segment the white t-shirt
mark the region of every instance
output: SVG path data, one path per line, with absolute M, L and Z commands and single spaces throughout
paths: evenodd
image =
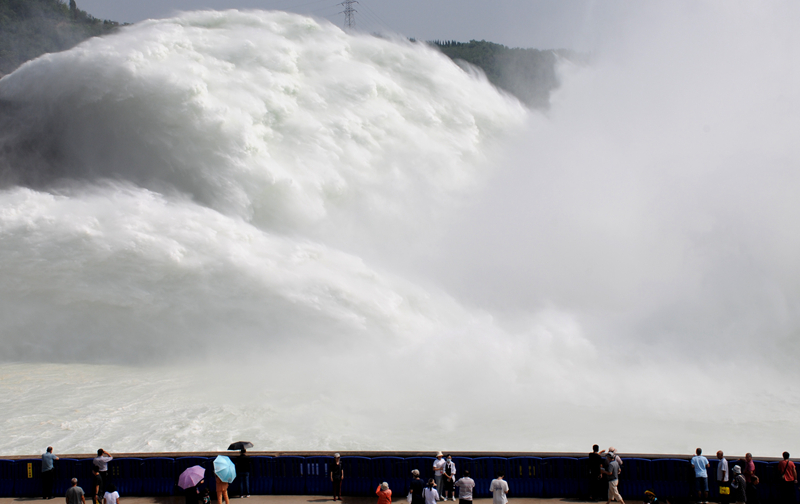
M 489 491 L 493 493 L 493 504 L 506 504 L 508 501 L 506 494 L 509 489 L 508 483 L 504 480 L 496 479 L 491 482 Z
M 119 492 L 115 491 L 110 493 L 109 492 L 105 492 L 104 497 L 105 504 L 117 504 L 117 502 L 119 498 Z
M 105 472 L 108 470 L 107 465 L 113 458 L 112 456 L 101 455 L 93 459 L 93 465 L 97 466 L 100 472 Z
M 468 500 L 473 500 L 473 496 L 472 493 L 475 486 L 475 483 L 473 479 L 469 477 L 462 477 L 454 483 L 459 489 L 459 499 Z
M 717 481 L 725 482 L 729 481 L 728 461 L 723 457 L 719 462 L 717 468 Z M 724 472 L 724 478 L 723 475 L 723 470 Z
M 443 473 L 444 466 L 445 464 L 445 460 L 440 458 L 440 459 L 435 460 L 433 463 L 434 474 L 437 476 L 441 476 Z
M 440 497 L 437 490 L 434 488 L 425 487 L 423 490 L 423 494 L 426 504 L 436 504 Z

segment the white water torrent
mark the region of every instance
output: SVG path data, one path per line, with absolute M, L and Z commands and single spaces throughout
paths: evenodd
M 665 47 L 660 33 L 639 34 L 647 54 L 612 44 L 589 68 L 562 65 L 562 86 L 547 113 L 533 112 L 423 44 L 344 33 L 330 24 L 280 12 L 196 12 L 126 27 L 117 34 L 30 62 L 0 81 L 6 120 L 0 139 L 0 344 L 0 454 L 34 454 L 53 444 L 57 452 L 202 450 L 223 448 L 234 439 L 250 439 L 258 450 L 320 449 L 586 451 L 595 442 L 629 452 L 691 452 L 696 446 L 773 456 L 793 446 L 789 435 L 800 425 L 800 397 L 795 386 L 800 306 L 798 162 L 799 77 L 788 65 L 798 35 L 770 25 L 744 37 L 734 29 L 747 13 L 709 10 L 721 18 L 717 41 L 708 44 L 690 22 L 681 45 Z M 744 57 L 753 71 L 731 80 Z M 767 31 L 775 35 L 756 49 L 750 43 Z

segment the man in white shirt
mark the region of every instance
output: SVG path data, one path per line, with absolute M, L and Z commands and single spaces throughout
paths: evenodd
M 436 455 L 436 459 L 433 463 L 434 479 L 437 489 L 442 488 L 442 481 L 445 464 L 445 460 L 443 458 L 443 454 L 440 450 Z
M 475 482 L 470 476 L 469 470 L 464 470 L 464 476 L 456 481 L 455 484 L 459 491 L 459 504 L 472 504 L 473 498 L 473 490 L 475 486 Z
M 496 479 L 491 482 L 489 490 L 493 495 L 493 504 L 505 504 L 508 502 L 507 495 L 509 488 L 508 483 L 504 479 L 504 471 L 498 471 Z
M 720 501 L 724 504 L 730 501 L 729 479 L 729 470 L 728 461 L 724 458 L 723 451 L 719 450 L 716 454 L 719 461 L 717 467 L 717 482 L 720 488 Z M 722 488 L 728 489 L 728 495 L 722 493 Z

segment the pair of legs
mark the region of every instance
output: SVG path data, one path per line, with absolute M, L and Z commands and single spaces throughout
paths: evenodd
M 707 477 L 696 477 L 696 487 L 698 499 L 698 502 L 707 502 L 708 496 L 708 481 Z
M 239 483 L 240 497 L 249 497 L 250 493 L 249 480 L 249 472 L 243 472 L 239 477 Z
M 222 504 L 223 500 L 225 504 L 230 504 L 228 493 L 228 489 L 229 483 L 221 482 L 217 477 L 216 488 L 217 500 L 217 504 Z
M 443 497 L 446 501 L 448 497 L 455 501 L 455 489 L 453 480 L 448 478 L 444 475 L 443 490 Z
M 51 469 L 42 473 L 43 493 L 43 499 L 51 499 L 53 496 L 53 490 L 55 475 L 55 470 Z
M 434 480 L 436 485 L 436 489 L 438 490 L 442 490 L 442 483 L 443 475 L 434 475 Z M 444 499 L 443 495 L 440 495 L 440 498 Z
M 608 481 L 608 497 L 607 504 L 610 504 L 614 499 L 621 504 L 624 504 L 624 501 L 621 496 L 618 490 L 618 479 Z
M 341 486 L 342 482 L 341 479 L 338 479 L 334 478 L 332 482 L 333 496 L 333 500 L 336 501 L 337 499 L 341 501 Z

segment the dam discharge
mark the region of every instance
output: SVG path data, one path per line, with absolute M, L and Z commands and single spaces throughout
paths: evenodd
M 646 41 L 652 54 L 619 51 L 629 62 L 600 57 L 588 68 L 561 66 L 562 85 L 547 114 L 531 112 L 481 78 L 469 75 L 434 49 L 404 40 L 348 35 L 329 24 L 284 12 L 191 12 L 172 19 L 148 21 L 29 63 L 0 81 L 0 238 L 0 392 L 3 453 L 38 453 L 50 443 L 59 451 L 216 450 L 235 438 L 251 439 L 258 449 L 588 450 L 592 443 L 613 444 L 624 451 L 691 452 L 699 442 L 768 456 L 787 448 L 784 433 L 797 425 L 798 393 L 775 389 L 796 352 L 795 240 L 790 235 L 796 177 L 790 167 L 800 156 L 781 132 L 797 122 L 767 94 L 753 99 L 760 107 L 747 107 L 735 96 L 765 87 L 795 106 L 799 93 L 791 80 L 767 79 L 776 67 L 769 61 L 730 91 L 719 92 L 735 57 L 717 59 L 719 67 L 687 76 L 656 39 Z M 689 37 L 681 62 L 706 61 L 713 48 Z M 761 191 L 747 196 L 748 181 L 759 178 L 752 153 L 770 163 Z M 665 101 L 663 69 L 675 71 Z M 759 133 L 736 126 L 740 121 L 764 125 Z M 706 191 L 722 174 L 725 182 L 717 192 Z

